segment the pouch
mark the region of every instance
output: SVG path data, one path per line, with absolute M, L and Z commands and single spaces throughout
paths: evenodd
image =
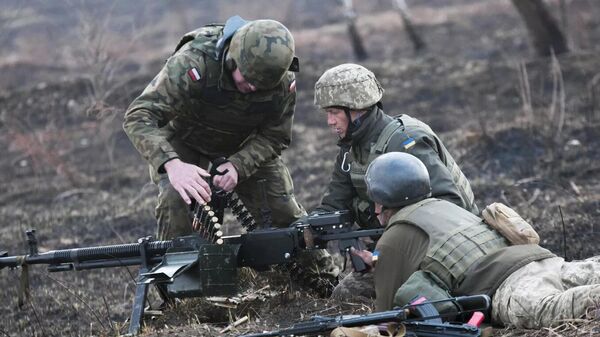
M 485 208 L 482 212 L 482 215 L 486 223 L 492 227 L 509 240 L 510 243 L 514 245 L 531 244 L 539 244 L 539 236 L 532 226 L 528 223 L 515 211 L 509 207 L 501 203 L 492 203 Z

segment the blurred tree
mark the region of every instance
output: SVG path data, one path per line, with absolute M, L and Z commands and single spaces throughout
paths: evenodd
M 552 54 L 560 54 L 570 52 L 564 35 L 554 18 L 551 15 L 545 4 L 542 0 L 512 0 L 512 2 L 525 22 L 537 54 L 541 56 L 549 56 Z
M 175 13 L 177 19 L 177 23 L 179 26 L 177 31 L 186 32 L 196 28 L 195 25 L 190 25 L 188 6 L 184 0 L 171 0 L 171 7 Z
M 560 15 L 561 27 L 564 33 L 568 35 L 568 24 L 567 11 L 567 7 L 566 0 L 561 0 L 559 1 Z
M 419 52 L 426 48 L 426 45 L 422 38 L 420 37 L 415 28 L 409 13 L 407 4 L 405 0 L 391 0 L 394 7 L 400 14 L 403 23 L 407 33 L 413 45 L 415 52 Z
M 357 30 L 356 23 L 356 13 L 354 9 L 353 2 L 352 0 L 341 0 L 341 2 L 344 7 L 344 15 L 347 21 L 348 29 L 353 49 L 356 59 L 360 61 L 368 58 L 368 54 L 365 48 L 361 37 Z

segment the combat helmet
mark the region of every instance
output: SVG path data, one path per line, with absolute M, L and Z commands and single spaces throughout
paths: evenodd
M 279 22 L 274 20 L 255 20 L 247 23 L 236 31 L 230 42 L 228 56 L 232 58 L 238 68 L 245 79 L 259 89 L 270 89 L 275 87 L 283 78 L 290 67 L 294 57 L 295 47 L 293 37 L 287 28 Z
M 364 177 L 367 187 L 367 194 L 371 200 L 388 208 L 400 208 L 424 199 L 431 196 L 431 190 L 429 174 L 424 164 L 416 157 L 410 154 L 402 152 L 389 152 L 378 157 L 370 164 Z
M 383 95 L 384 90 L 379 82 L 371 71 L 360 65 L 347 63 L 339 65 L 324 72 L 315 85 L 315 89 L 314 104 L 322 109 L 335 106 L 344 107 L 354 110 L 362 110 L 370 107 L 380 101 Z

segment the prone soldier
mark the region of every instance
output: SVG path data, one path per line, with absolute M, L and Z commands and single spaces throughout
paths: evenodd
M 375 203 L 375 209 L 380 222 L 387 228 L 376 245 L 375 254 L 368 251 L 352 251 L 373 267 L 377 297 L 376 304 L 377 310 L 388 310 L 394 306 L 402 304 L 419 294 L 435 301 L 455 296 L 485 294 L 492 298 L 491 322 L 523 328 L 537 329 L 550 326 L 566 319 L 577 319 L 585 315 L 588 308 L 597 308 L 600 303 L 600 255 L 583 261 L 566 262 L 549 251 L 534 243 L 520 242 L 485 222 L 479 217 L 445 200 L 431 197 L 432 188 L 426 166 L 413 155 L 405 153 L 388 153 L 377 158 L 370 164 L 365 177 L 368 195 Z

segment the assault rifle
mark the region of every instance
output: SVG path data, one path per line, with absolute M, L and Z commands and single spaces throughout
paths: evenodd
M 458 297 L 435 301 L 428 301 L 423 297 L 419 297 L 407 305 L 387 311 L 363 315 L 340 316 L 334 317 L 315 316 L 309 320 L 298 323 L 289 328 L 276 331 L 243 335 L 238 337 L 273 337 L 278 336 L 285 337 L 311 335 L 321 335 L 340 327 L 351 328 L 386 323 L 386 329 L 390 336 L 433 337 L 481 337 L 479 326 L 483 320 L 483 314 L 479 311 L 488 311 L 491 301 L 487 295 L 475 295 Z M 461 315 L 472 312 L 476 312 L 467 324 L 443 322 L 441 318 L 448 316 L 438 312 L 433 304 L 449 304 L 454 304 L 456 311 L 449 315 Z
M 130 334 L 134 335 L 140 332 L 149 284 L 156 284 L 165 289 L 168 296 L 176 298 L 207 296 L 229 296 L 237 294 L 237 267 L 249 267 L 259 270 L 275 265 L 292 262 L 302 250 L 324 248 L 327 242 L 339 239 L 341 252 L 346 253 L 352 246 L 358 248 L 358 238 L 380 236 L 384 228 L 352 231 L 352 218 L 348 211 L 338 211 L 313 214 L 295 222 L 289 228 L 259 228 L 245 234 L 230 236 L 215 235 L 220 232 L 215 224 L 201 233 L 165 241 L 154 241 L 149 237 L 139 239 L 137 243 L 56 250 L 42 253 L 38 252 L 35 230 L 30 230 L 26 232 L 29 251 L 27 255 L 9 256 L 6 251 L 0 252 L 0 269 L 7 267 L 22 267 L 25 278 L 29 265 L 40 264 L 48 265 L 48 271 L 53 272 L 139 265 L 140 269 L 136 281 L 136 288 L 129 329 Z M 211 216 L 202 215 L 203 221 L 208 220 Z M 365 267 L 357 264 L 357 271 Z M 218 236 L 218 240 L 209 240 Z

